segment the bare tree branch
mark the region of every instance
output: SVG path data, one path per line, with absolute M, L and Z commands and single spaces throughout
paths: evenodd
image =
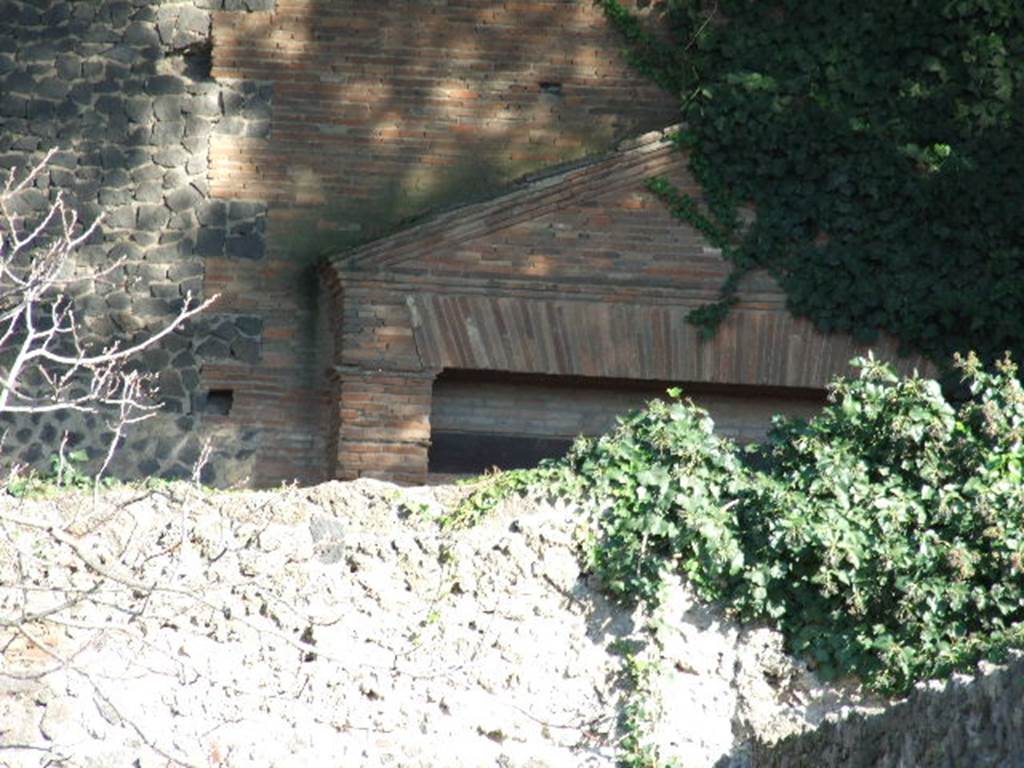
M 20 212 L 19 200 L 32 190 L 54 154 L 54 149 L 23 175 L 10 172 L 0 192 L 0 413 L 47 413 L 66 410 L 89 413 L 109 412 L 115 439 L 101 467 L 106 472 L 115 446 L 126 426 L 149 417 L 155 409 L 153 379 L 125 368 L 126 361 L 157 344 L 215 301 L 217 295 L 199 302 L 188 292 L 175 315 L 150 334 L 131 343 L 115 341 L 102 345 L 84 340 L 67 288 L 69 282 L 101 278 L 124 264 L 121 260 L 84 275 L 75 275 L 77 249 L 97 232 L 103 217 L 84 225 L 59 191 L 33 224 Z

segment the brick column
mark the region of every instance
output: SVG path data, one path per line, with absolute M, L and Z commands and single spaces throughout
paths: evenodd
M 348 480 L 360 477 L 372 477 L 407 484 L 424 483 L 427 475 L 432 387 L 437 371 L 399 371 L 363 369 L 344 365 L 337 369 L 339 419 L 335 475 L 337 479 Z

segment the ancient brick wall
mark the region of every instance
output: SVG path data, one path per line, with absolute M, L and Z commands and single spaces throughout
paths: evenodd
M 590 2 L 322 2 L 286 0 L 126 0 L 94 2 L 0 0 L 0 167 L 22 166 L 55 145 L 62 149 L 40 191 L 47 195 L 66 188 L 87 217 L 106 211 L 103 235 L 82 252 L 83 265 L 126 258 L 116 284 L 84 287 L 77 303 L 89 329 L 98 334 L 135 334 L 168 319 L 187 292 L 223 295 L 215 310 L 150 353 L 142 364 L 159 373 L 166 415 L 135 431 L 119 457 L 118 474 L 186 474 L 198 454 L 200 437 L 211 435 L 216 452 L 205 477 L 213 482 L 318 480 L 327 473 L 337 432 L 324 427 L 337 417 L 324 376 L 330 340 L 324 331 L 314 262 L 326 252 L 374 237 L 412 214 L 490 194 L 521 174 L 601 150 L 617 138 L 672 121 L 672 106 L 629 70 L 614 35 Z M 98 455 L 104 427 L 92 417 L 14 423 L 7 444 L 16 443 L 23 459 L 45 463 L 63 429 Z
M 341 304 L 335 320 L 334 361 L 341 376 L 443 375 L 445 371 L 478 372 L 492 387 L 435 390 L 440 399 L 422 406 L 432 429 L 453 433 L 522 436 L 529 421 L 531 438 L 566 438 L 599 412 L 602 427 L 628 397 L 614 390 L 613 380 L 629 380 L 635 390 L 644 382 L 696 385 L 715 397 L 728 434 L 747 440 L 762 435 L 771 409 L 788 410 L 764 388 L 809 396 L 798 410 L 805 413 L 834 377 L 850 372 L 849 360 L 868 351 L 850 336 L 826 335 L 787 311 L 783 290 L 766 274 L 752 274 L 742 282 L 735 307 L 713 338 L 703 339 L 687 318 L 688 312 L 716 299 L 731 265 L 692 228 L 676 220 L 644 186 L 649 177 L 663 174 L 699 198 L 699 190 L 686 169 L 686 160 L 663 131 L 625 141 L 606 155 L 541 175 L 495 199 L 456 208 L 335 258 L 331 272 Z M 558 379 L 593 378 L 588 392 L 516 391 L 506 374 L 544 375 Z M 876 353 L 904 371 L 930 369 L 922 358 L 898 360 L 895 341 L 883 338 L 873 345 Z M 364 472 L 350 462 L 351 447 L 363 438 L 346 433 L 343 417 L 336 457 L 341 477 Z M 395 451 L 426 446 L 428 437 L 391 433 Z M 382 424 L 400 417 L 383 406 L 375 416 Z
M 249 131 L 212 138 L 210 180 L 212 193 L 267 201 L 266 250 L 259 261 L 239 263 L 228 255 L 207 265 L 207 289 L 225 294 L 226 305 L 263 317 L 263 358 L 259 367 L 220 363 L 206 367 L 203 378 L 212 387 L 236 383 L 236 397 L 246 401 L 246 422 L 259 426 L 271 448 L 260 454 L 254 469 L 258 477 L 329 474 L 339 447 L 323 439 L 325 424 L 338 420 L 321 370 L 329 365 L 329 344 L 316 318 L 327 315 L 311 264 L 324 255 L 384 234 L 405 219 L 435 208 L 493 195 L 520 175 L 607 149 L 619 138 L 673 121 L 674 107 L 624 63 L 618 39 L 589 1 L 495 3 L 487 0 L 413 2 L 278 0 L 273 12 L 246 14 L 219 13 L 213 16 L 213 76 L 218 80 L 264 83 L 273 95 L 269 132 Z M 410 342 L 402 293 L 393 291 L 373 311 L 392 366 L 401 365 L 398 344 Z M 357 307 L 354 297 L 346 296 L 342 307 Z

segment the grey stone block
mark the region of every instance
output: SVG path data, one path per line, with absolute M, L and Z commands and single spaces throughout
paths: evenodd
M 239 236 L 262 235 L 265 228 L 265 217 L 261 216 L 256 218 L 237 222 L 232 222 L 230 226 L 230 234 L 233 236 Z
M 231 347 L 231 356 L 240 361 L 249 364 L 256 364 L 260 362 L 261 356 L 261 346 L 259 342 L 251 339 L 239 338 L 232 342 Z
M 151 181 L 162 180 L 164 169 L 158 166 L 146 164 L 135 168 L 131 171 L 131 176 L 134 182 L 139 183 L 146 181 Z M 150 157 L 146 152 L 146 161 L 148 164 Z
M 171 210 L 176 212 L 192 208 L 201 201 L 202 197 L 198 191 L 190 185 L 167 193 L 165 197 L 166 204 Z
M 199 277 L 193 277 L 180 281 L 180 292 L 182 296 L 189 295 L 196 297 L 203 295 L 203 278 Z
M 105 145 L 100 152 L 100 162 L 104 168 L 113 169 L 123 169 L 125 165 L 126 159 L 124 151 L 119 147 L 111 145 Z M 128 178 L 126 173 L 124 183 L 128 183 Z
M 218 135 L 231 136 L 240 136 L 244 135 L 246 125 L 243 118 L 236 116 L 226 116 L 216 125 L 216 132 Z
M 239 116 L 245 102 L 245 99 L 243 94 L 231 87 L 225 87 L 221 92 L 220 96 L 221 108 L 224 115 L 229 116 Z
M 88 60 L 83 62 L 82 69 L 83 76 L 87 79 L 93 81 L 99 80 L 104 76 L 105 67 L 102 61 L 90 61 Z
M 147 247 L 156 243 L 158 239 L 156 235 L 150 232 L 137 230 L 131 233 L 132 241 L 142 246 Z
M 180 300 L 177 296 L 172 300 L 161 298 L 135 296 L 132 301 L 133 310 L 144 316 L 161 318 L 175 313 L 180 306 Z
M 266 204 L 254 201 L 249 201 L 231 200 L 228 205 L 228 219 L 232 222 L 244 221 L 253 219 L 258 216 L 266 214 Z
M 207 158 L 203 155 L 194 155 L 186 162 L 186 170 L 189 175 L 205 175 L 208 169 L 208 165 Z
M 226 358 L 230 356 L 230 347 L 224 342 L 217 339 L 207 339 L 200 344 L 196 349 L 196 354 L 201 357 L 210 358 Z
M 17 71 L 7 76 L 5 83 L 5 90 L 9 93 L 14 93 L 29 96 L 33 96 L 35 92 L 36 80 L 32 75 L 24 71 Z
M 242 111 L 242 115 L 246 120 L 263 121 L 269 121 L 271 118 L 271 108 L 270 104 L 255 97 L 248 101 Z
M 190 348 L 190 337 L 186 338 L 185 334 L 179 331 L 168 335 L 162 341 L 162 346 L 166 349 L 173 353 L 180 352 L 184 355 L 185 362 L 181 362 L 182 355 L 178 355 L 175 359 L 174 363 L 177 368 L 194 366 L 196 363 L 195 359 L 186 351 Z
M 157 122 L 152 128 L 152 137 L 153 143 L 159 146 L 171 146 L 179 144 L 184 135 L 184 122 L 179 121 L 177 122 Z
M 145 260 L 155 264 L 172 264 L 177 260 L 180 255 L 178 252 L 178 247 L 176 243 L 171 243 L 164 245 L 159 245 L 155 248 L 148 249 L 145 253 Z
M 116 228 L 129 229 L 135 226 L 136 214 L 135 209 L 130 205 L 122 205 L 108 210 L 104 220 L 109 226 Z
M 207 37 L 210 33 L 211 19 L 210 14 L 206 11 L 195 7 L 184 6 L 178 18 L 177 26 L 179 31 L 188 34 L 193 40 Z
M 239 237 L 229 237 L 226 243 L 225 250 L 226 255 L 236 258 L 249 259 L 254 260 L 263 258 L 264 254 L 264 243 L 262 238 L 254 235 Z
M 185 135 L 192 137 L 206 137 L 213 131 L 213 124 L 210 120 L 193 115 L 187 118 L 185 124 Z
M 263 319 L 258 316 L 238 316 L 235 321 L 236 326 L 241 333 L 247 336 L 256 337 L 262 335 L 263 325 Z
M 68 124 L 82 115 L 84 108 L 71 99 L 66 97 L 57 107 L 55 113 L 58 120 L 66 126 L 64 127 L 71 128 Z
M 163 173 L 162 182 L 164 189 L 172 189 L 187 185 L 189 180 L 187 174 L 179 168 L 173 168 Z
M 166 168 L 179 167 L 187 161 L 189 154 L 181 147 L 166 147 L 154 153 L 153 158 L 155 163 Z
M 185 100 L 183 96 L 179 95 L 166 95 L 157 97 L 153 101 L 153 108 L 157 119 L 165 121 L 181 121 L 182 117 L 183 107 Z
M 227 206 L 223 201 L 217 200 L 207 200 L 198 206 L 196 211 L 200 223 L 207 226 L 222 227 L 226 225 L 227 221 Z
M 136 123 L 150 123 L 154 116 L 152 100 L 146 97 L 134 97 L 125 101 L 124 110 L 129 119 Z
M 202 262 L 197 260 L 191 261 L 183 261 L 173 265 L 167 270 L 167 277 L 174 281 L 179 281 L 187 278 L 196 277 L 200 277 L 205 273 L 205 268 Z
M 55 106 L 54 102 L 36 99 L 32 99 L 29 103 L 27 111 L 27 118 L 31 121 L 47 121 L 52 119 L 55 113 Z
M 148 284 L 148 286 L 151 296 L 155 298 L 166 299 L 179 298 L 180 294 L 178 284 L 174 283 L 157 283 L 153 282 Z
M 239 337 L 239 332 L 235 326 L 234 321 L 229 319 L 219 323 L 213 328 L 211 332 L 214 337 L 230 342 Z
M 132 4 L 124 0 L 104 3 L 104 13 L 110 19 L 110 23 L 115 27 L 121 27 L 125 25 L 131 17 L 132 10 Z
M 140 205 L 138 211 L 137 225 L 141 230 L 150 231 L 154 231 L 162 229 L 167 223 L 170 217 L 170 211 L 163 205 Z
M 132 304 L 131 297 L 124 293 L 120 292 L 118 293 L 111 294 L 106 297 L 106 306 L 112 310 L 127 310 Z
M 265 138 L 270 136 L 271 130 L 271 125 L 269 120 L 264 121 L 247 121 L 242 132 L 243 136 L 251 138 Z
M 162 186 L 159 182 L 153 181 L 147 181 L 138 185 L 135 190 L 135 199 L 140 202 L 153 203 L 163 202 L 163 191 Z
M 208 144 L 207 138 L 203 137 L 186 137 L 181 141 L 182 145 L 191 157 L 199 154 L 206 155 Z
M 190 209 L 173 214 L 168 225 L 171 230 L 194 230 L 197 226 L 197 222 L 193 212 Z
M 39 80 L 36 87 L 36 94 L 38 97 L 55 100 L 61 100 L 67 95 L 71 87 L 67 80 L 60 78 L 52 77 Z
M 10 117 L 25 118 L 27 114 L 28 102 L 27 98 L 8 93 L 6 94 L 0 94 L 0 115 Z
M 341 562 L 344 558 L 346 549 L 344 540 L 346 530 L 344 524 L 336 518 L 316 513 L 311 516 L 309 523 L 310 533 L 319 561 L 324 564 L 335 564 Z
M 106 94 L 98 97 L 95 102 L 94 108 L 99 112 L 107 115 L 124 114 L 125 110 L 125 98 L 119 95 Z
M 124 33 L 123 39 L 125 43 L 136 46 L 147 46 L 158 47 L 160 44 L 160 37 L 152 25 L 137 21 L 129 24 Z
M 177 19 L 181 8 L 171 5 L 163 5 L 156 11 L 156 30 L 161 40 L 165 45 L 170 46 L 173 41 L 175 31 L 177 27 Z
M 205 257 L 216 257 L 221 256 L 225 253 L 226 239 L 226 232 L 222 229 L 210 227 L 205 227 L 198 232 L 195 250 L 196 254 Z
M 108 187 L 117 188 L 128 187 L 131 183 L 131 178 L 128 172 L 119 167 L 116 166 L 104 171 L 102 178 L 103 184 Z
M 217 117 L 221 115 L 221 110 L 219 98 L 219 93 L 216 91 L 210 91 L 195 95 L 188 105 L 188 109 L 195 115 L 205 117 Z
M 179 77 L 171 75 L 159 75 L 148 78 L 146 86 L 147 91 L 155 96 L 169 94 L 180 94 L 185 92 L 185 84 L 183 79 Z
M 103 53 L 103 56 L 108 62 L 106 70 L 107 77 L 112 80 L 121 80 L 129 71 L 128 67 L 135 61 L 138 55 L 137 50 L 131 46 L 118 44 L 112 47 Z M 119 65 L 125 65 L 124 69 L 112 70 L 110 66 L 110 61 Z
M 95 95 L 91 86 L 85 83 L 78 83 L 73 86 L 69 92 L 68 97 L 77 104 L 84 106 L 91 105 Z
M 42 62 L 49 63 L 54 61 L 59 52 L 58 48 L 50 42 L 40 42 L 32 44 L 19 46 L 18 57 L 22 62 Z
M 63 189 L 69 189 L 76 183 L 76 178 L 72 172 L 58 169 L 52 169 L 50 174 L 54 184 Z
M 29 188 L 8 198 L 7 205 L 12 214 L 20 216 L 28 215 L 34 212 L 45 210 L 49 204 L 49 200 L 48 196 L 36 189 Z

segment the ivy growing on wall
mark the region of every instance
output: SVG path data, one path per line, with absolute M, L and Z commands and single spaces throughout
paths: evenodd
M 975 349 L 989 359 L 1009 349 L 1024 357 L 1024 4 L 1016 0 L 777 0 L 667 0 L 666 31 L 648 29 L 617 0 L 600 0 L 609 18 L 624 34 L 630 61 L 680 100 L 684 128 L 678 138 L 705 193 L 699 205 L 659 178 L 649 185 L 680 218 L 700 228 L 736 266 L 718 304 L 696 310 L 691 319 L 709 334 L 728 313 L 740 277 L 751 268 L 765 268 L 779 281 L 794 312 L 811 318 L 822 331 L 849 332 L 868 343 L 882 330 L 940 361 L 956 350 Z M 757 213 L 749 224 L 736 211 L 748 205 Z

